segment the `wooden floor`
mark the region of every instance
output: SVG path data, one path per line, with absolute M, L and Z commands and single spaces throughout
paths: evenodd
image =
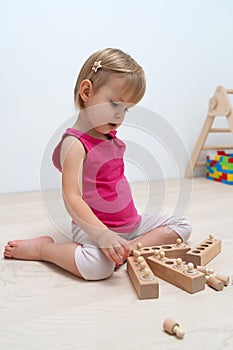
M 41 350 L 45 349 L 60 350 L 83 350 L 108 349 L 115 350 L 194 349 L 233 349 L 233 292 L 232 283 L 222 291 L 218 292 L 206 286 L 205 290 L 192 295 L 160 279 L 160 298 L 152 300 L 138 300 L 127 274 L 125 264 L 107 280 L 96 282 L 83 281 L 48 263 L 10 260 L 0 259 L 0 348 L 4 350 Z M 223 242 L 222 252 L 208 266 L 214 268 L 216 272 L 233 275 L 233 186 L 213 182 L 204 178 L 196 178 L 192 180 L 167 180 L 165 184 L 158 181 L 152 182 L 148 191 L 148 184 L 141 183 L 133 184 L 132 188 L 138 209 L 152 211 L 162 205 L 161 213 L 183 210 L 193 221 L 193 232 L 189 243 L 192 247 L 212 233 Z M 0 197 L 0 243 L 1 251 L 9 239 L 29 238 L 47 233 L 60 242 L 68 240 L 51 223 L 42 205 L 40 193 L 7 194 Z M 181 323 L 186 335 L 182 341 L 162 332 L 162 324 L 165 318 L 171 318 Z

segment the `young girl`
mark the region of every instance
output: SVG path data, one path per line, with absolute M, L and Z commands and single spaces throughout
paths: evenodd
M 79 116 L 72 128 L 67 129 L 53 153 L 53 162 L 56 168 L 62 172 L 62 185 L 64 202 L 67 210 L 72 218 L 72 227 L 73 241 L 66 243 L 55 243 L 51 237 L 45 236 L 27 240 L 13 241 L 8 242 L 4 254 L 5 258 L 47 261 L 55 264 L 79 277 L 89 280 L 98 280 L 110 277 L 116 266 L 122 264 L 139 242 L 144 246 L 149 246 L 174 243 L 178 237 L 185 241 L 190 237 L 191 227 L 188 217 L 175 217 L 151 215 L 152 214 L 139 215 L 134 205 L 129 185 L 125 176 L 123 159 L 125 145 L 117 136 L 116 129 L 122 124 L 127 110 L 140 101 L 144 95 L 146 83 L 143 70 L 132 57 L 118 49 L 107 48 L 99 51 L 90 56 L 84 64 L 78 77 L 74 92 L 75 105 L 79 108 Z

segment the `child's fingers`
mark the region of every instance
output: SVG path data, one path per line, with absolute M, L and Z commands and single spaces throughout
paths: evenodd
M 122 259 L 115 250 L 114 248 L 101 248 L 102 250 L 109 260 L 115 263 L 122 263 Z

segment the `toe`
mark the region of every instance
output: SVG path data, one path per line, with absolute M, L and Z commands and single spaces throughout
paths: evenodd
M 7 243 L 9 247 L 12 247 L 16 246 L 17 242 L 18 241 L 10 241 Z

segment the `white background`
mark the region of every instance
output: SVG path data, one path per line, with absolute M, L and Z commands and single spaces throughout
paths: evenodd
M 229 0 L 197 0 L 193 1 L 177 0 L 135 0 L 119 1 L 107 0 L 90 1 L 82 0 L 0 0 L 0 77 L 1 139 L 0 158 L 1 164 L 0 193 L 39 190 L 41 162 L 47 144 L 57 128 L 75 113 L 73 102 L 73 90 L 78 73 L 85 60 L 95 51 L 105 47 L 117 47 L 132 55 L 144 68 L 147 79 L 147 89 L 146 94 L 140 105 L 159 114 L 171 125 L 183 141 L 185 148 L 191 153 L 205 118 L 209 100 L 218 85 L 233 89 L 233 2 Z M 139 142 L 155 155 L 165 178 L 177 177 L 176 167 L 170 165 L 169 156 L 158 144 L 145 135 L 138 135 L 139 131 L 127 126 L 119 131 L 122 137 Z M 131 181 L 143 180 L 143 173 L 126 164 L 127 175 Z M 185 156 L 183 162 L 183 174 L 187 163 Z M 154 173 L 150 177 L 157 178 L 158 174 Z

